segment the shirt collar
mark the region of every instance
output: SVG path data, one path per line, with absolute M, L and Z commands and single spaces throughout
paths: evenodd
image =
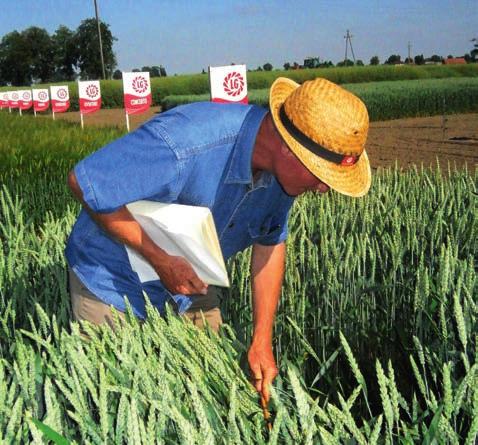
M 258 106 L 252 106 L 250 110 L 247 114 L 242 125 L 235 143 L 229 168 L 225 179 L 225 183 L 232 183 L 251 184 L 253 179 L 252 176 L 252 155 L 255 143 L 256 137 L 263 119 L 268 111 Z

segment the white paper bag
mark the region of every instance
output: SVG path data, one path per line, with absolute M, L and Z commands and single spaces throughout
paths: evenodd
M 184 257 L 191 265 L 201 280 L 208 284 L 229 287 L 229 282 L 212 215 L 208 208 L 175 204 L 166 204 L 153 201 L 142 200 L 126 205 L 129 211 L 155 243 L 169 254 Z M 128 257 L 132 268 L 138 275 L 141 282 L 145 282 L 160 279 L 151 264 L 132 249 L 126 246 Z

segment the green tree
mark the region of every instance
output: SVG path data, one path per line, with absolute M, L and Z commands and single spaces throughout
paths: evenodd
M 160 66 L 159 68 L 160 72 L 160 76 L 163 77 L 167 77 L 167 73 L 165 67 L 161 65 Z
M 349 66 L 353 66 L 354 64 L 354 62 L 352 60 L 348 59 L 345 60 L 340 62 L 338 62 L 336 66 L 339 67 Z
M 392 55 L 386 60 L 385 64 L 397 64 L 401 63 L 401 56 L 399 55 Z
M 358 59 L 355 63 L 356 66 L 364 66 L 364 64 L 362 60 L 360 59 Z
M 292 67 L 291 66 L 289 62 L 285 62 L 283 66 L 284 70 L 288 70 Z
M 441 62 L 443 61 L 443 57 L 442 57 L 438 55 L 435 54 L 431 56 L 430 61 L 434 62 L 436 63 Z
M 24 38 L 17 30 L 4 35 L 0 43 L 0 65 L 2 73 L 1 76 L 4 82 L 10 83 L 14 86 L 23 86 L 31 83 L 30 54 L 30 53 Z
M 113 77 L 113 79 L 117 80 L 122 79 L 122 72 L 119 70 L 115 70 L 112 77 Z
M 54 80 L 57 81 L 64 80 L 69 81 L 74 80 L 76 73 L 76 69 L 78 62 L 78 55 L 75 43 L 75 33 L 66 26 L 60 25 L 52 37 L 54 63 L 55 67 Z
M 417 55 L 414 57 L 414 61 L 416 65 L 423 65 L 425 63 L 425 59 L 422 53 L 421 55 Z
M 160 67 L 158 66 L 153 66 L 151 67 L 150 76 L 153 77 L 160 77 L 161 75 L 160 71 Z
M 477 62 L 478 60 L 478 38 L 474 38 L 470 41 L 473 42 L 473 48 L 470 52 L 470 58 L 472 62 Z
M 373 56 L 370 60 L 370 65 L 376 66 L 374 65 L 379 65 L 380 61 L 378 56 L 374 55 L 376 56 Z
M 268 62 L 263 65 L 264 72 L 265 71 L 272 71 L 273 67 L 271 63 Z
M 42 28 L 32 26 L 22 31 L 21 35 L 24 41 L 24 45 L 28 48 L 28 52 L 25 56 L 29 65 L 29 78 L 34 81 L 38 80 L 42 82 L 47 82 L 51 79 L 55 70 L 54 57 L 53 59 L 54 49 L 52 39 L 46 30 Z
M 78 57 L 78 66 L 82 78 L 91 79 L 102 78 L 102 70 L 98 35 L 97 22 L 93 17 L 82 21 L 75 34 L 75 44 Z M 106 77 L 110 78 L 116 66 L 116 58 L 113 49 L 113 44 L 116 39 L 112 34 L 107 24 L 100 22 L 100 28 Z

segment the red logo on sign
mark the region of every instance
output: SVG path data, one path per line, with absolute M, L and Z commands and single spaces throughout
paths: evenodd
M 241 94 L 244 88 L 244 78 L 240 73 L 236 72 L 231 72 L 224 78 L 223 85 L 225 93 L 230 96 L 235 97 Z
M 25 101 L 29 101 L 30 99 L 30 93 L 28 92 L 24 92 L 22 96 Z
M 59 99 L 66 99 L 68 95 L 67 90 L 63 88 L 57 90 L 57 95 Z
M 87 86 L 85 91 L 88 96 L 88 97 L 92 98 L 92 99 L 97 97 L 99 93 L 99 90 L 97 86 L 93 84 L 91 84 Z
M 38 96 L 39 100 L 44 101 L 46 101 L 48 97 L 46 92 L 42 91 L 38 93 Z
M 12 93 L 12 99 L 14 100 L 18 100 L 19 98 L 19 97 L 18 93 Z
M 146 92 L 148 88 L 148 82 L 146 78 L 142 76 L 138 76 L 133 79 L 132 83 L 132 87 L 136 92 L 140 94 Z
M 341 162 L 341 165 L 348 166 L 353 165 L 357 162 L 358 158 L 359 157 L 353 156 L 344 156 L 344 157 Z

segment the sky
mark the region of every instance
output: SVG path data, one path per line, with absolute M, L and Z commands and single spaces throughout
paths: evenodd
M 270 62 L 274 68 L 282 68 L 285 62 L 302 64 L 305 57 L 316 57 L 336 63 L 344 59 L 347 29 L 351 30 L 354 56 L 368 64 L 372 56 L 377 55 L 382 63 L 392 54 L 400 54 L 404 60 L 408 53 L 408 41 L 411 45 L 411 54 L 462 56 L 473 48 L 471 39 L 478 36 L 478 0 L 436 0 L 432 1 L 398 0 L 326 0 L 281 0 L 242 1 L 224 0 L 97 0 L 100 18 L 109 25 L 112 34 L 118 39 L 114 45 L 119 70 L 126 71 L 144 66 L 163 65 L 169 74 L 198 73 L 210 66 L 245 63 L 251 70 Z M 82 20 L 94 16 L 94 0 L 0 0 L 0 37 L 14 30 L 20 31 L 30 26 L 40 26 L 52 34 L 61 24 L 75 30 Z

